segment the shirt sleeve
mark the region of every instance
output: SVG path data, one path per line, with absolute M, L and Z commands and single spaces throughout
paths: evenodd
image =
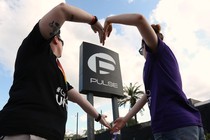
M 67 82 L 67 91 L 68 91 L 74 88 L 73 87 L 73 86 L 68 83 L 70 82 Z

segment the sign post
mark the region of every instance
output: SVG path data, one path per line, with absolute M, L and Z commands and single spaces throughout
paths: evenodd
M 80 93 L 87 94 L 88 101 L 93 105 L 93 96 L 97 96 L 102 97 L 111 98 L 112 100 L 113 118 L 114 120 L 119 117 L 119 113 L 118 109 L 117 98 L 122 97 L 123 95 L 123 90 L 121 74 L 120 68 L 119 57 L 117 53 L 110 50 L 101 46 L 97 46 L 97 45 L 85 42 L 83 42 L 80 47 L 80 62 L 79 83 L 79 89 Z M 94 120 L 92 119 L 88 116 L 88 139 L 94 140 Z

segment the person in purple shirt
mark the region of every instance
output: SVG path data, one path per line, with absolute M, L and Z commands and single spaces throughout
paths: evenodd
M 146 60 L 144 67 L 143 77 L 145 88 L 145 93 L 142 97 L 124 117 L 120 117 L 114 121 L 114 125 L 111 131 L 113 133 L 118 131 L 125 126 L 126 122 L 130 119 L 148 102 L 151 118 L 151 124 L 152 130 L 155 140 L 205 140 L 204 134 L 200 112 L 190 104 L 182 88 L 182 82 L 181 78 L 178 64 L 176 58 L 171 50 L 163 41 L 164 36 L 160 32 L 161 28 L 159 24 L 157 25 L 150 25 L 142 14 L 122 14 L 118 15 L 112 16 L 106 18 L 104 26 L 106 37 L 110 37 L 109 36 L 112 30 L 112 23 L 122 24 L 127 25 L 136 26 L 140 33 L 142 37 L 142 46 L 139 51 L 141 55 L 143 55 Z

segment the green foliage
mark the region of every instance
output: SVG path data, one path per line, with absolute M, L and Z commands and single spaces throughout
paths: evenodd
M 72 136 L 72 140 L 76 140 L 82 138 L 82 136 L 78 134 L 79 135 L 76 134 Z
M 206 140 L 210 140 L 210 133 L 208 133 L 204 136 L 206 136 Z
M 145 92 L 140 90 L 141 85 L 137 86 L 137 83 L 134 84 L 134 86 L 131 82 L 128 88 L 128 86 L 123 87 L 124 96 L 123 98 L 119 100 L 119 106 L 125 105 L 127 102 L 130 102 L 130 108 L 131 108 L 135 105 L 136 101 L 140 98 L 140 96 L 144 94 L 144 93 Z
M 130 104 L 130 108 L 132 108 L 134 106 L 138 99 L 142 98 L 141 97 L 144 93 L 145 92 L 140 90 L 141 85 L 137 85 L 137 83 L 134 84 L 134 86 L 131 82 L 129 86 L 127 86 L 123 87 L 124 97 L 118 100 L 119 107 L 120 105 L 121 107 L 123 104 L 124 108 L 127 102 L 131 103 Z M 137 117 L 135 114 L 135 121 L 137 125 Z M 144 109 L 143 110 L 143 107 L 140 111 L 141 114 Z
M 99 129 L 101 130 L 97 130 L 96 129 L 95 134 L 99 134 L 107 130 L 105 129 Z
M 126 125 L 127 127 L 132 126 L 137 124 L 135 118 L 134 120 L 133 118 L 129 120 Z

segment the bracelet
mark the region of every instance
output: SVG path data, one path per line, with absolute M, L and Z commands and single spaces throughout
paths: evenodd
M 98 18 L 95 16 L 93 16 L 91 22 L 88 24 L 93 25 L 98 21 Z
M 101 119 L 101 114 L 98 114 L 98 116 L 99 117 L 95 118 L 96 123 L 97 121 L 98 123 Z

